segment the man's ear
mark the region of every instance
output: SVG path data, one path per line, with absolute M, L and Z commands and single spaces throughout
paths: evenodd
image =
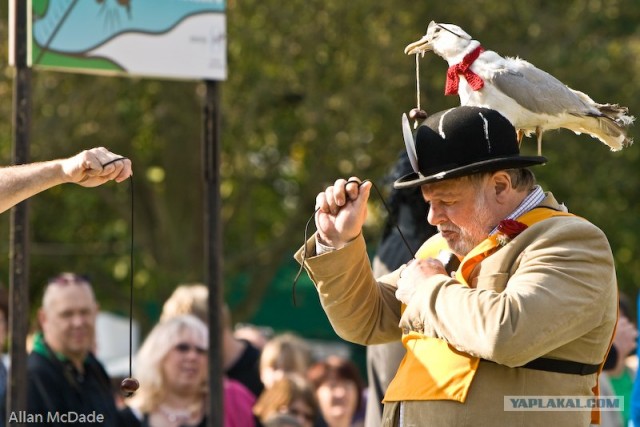
M 37 313 L 38 324 L 41 329 L 42 329 L 44 324 L 46 321 L 46 314 L 44 310 L 45 309 L 40 308 Z
M 505 171 L 498 171 L 493 174 L 491 178 L 493 186 L 496 196 L 499 201 L 503 200 L 510 192 L 512 188 L 510 175 Z

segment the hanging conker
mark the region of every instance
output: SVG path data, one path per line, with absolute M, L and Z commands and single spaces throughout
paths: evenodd
M 413 120 L 425 119 L 429 116 L 428 115 L 425 111 L 417 108 L 413 108 L 409 113 L 409 118 Z
M 129 397 L 131 396 L 138 390 L 139 386 L 139 381 L 134 378 L 126 378 L 121 382 L 120 387 L 120 389 L 122 393 L 125 397 Z

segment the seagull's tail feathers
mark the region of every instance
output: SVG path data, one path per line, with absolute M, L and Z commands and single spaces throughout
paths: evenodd
M 600 112 L 622 126 L 627 127 L 631 125 L 634 121 L 635 117 L 628 115 L 628 107 L 619 106 L 618 104 L 596 104 L 596 106 Z
M 627 128 L 634 122 L 635 118 L 628 115 L 628 109 L 615 104 L 594 104 L 601 114 L 593 114 L 583 117 L 583 119 L 567 127 L 577 133 L 586 133 L 599 140 L 609 146 L 612 151 L 618 151 L 632 144 L 634 140 L 627 135 Z
M 604 115 L 598 119 L 601 127 L 610 138 L 611 143 L 603 141 L 611 147 L 612 151 L 616 151 L 629 146 L 633 143 L 633 139 L 627 135 L 627 128 L 633 124 L 635 117 L 628 115 L 628 108 L 615 104 L 596 104 L 596 108 Z

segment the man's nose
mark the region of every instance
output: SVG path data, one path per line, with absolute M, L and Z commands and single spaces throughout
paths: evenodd
M 443 210 L 433 206 L 434 205 L 430 205 L 429 208 L 427 219 L 430 225 L 436 226 L 441 223 L 445 221 L 446 217 L 444 214 Z
M 80 326 L 85 324 L 87 320 L 87 316 L 86 316 L 82 314 L 76 314 L 71 317 L 71 323 L 75 326 Z

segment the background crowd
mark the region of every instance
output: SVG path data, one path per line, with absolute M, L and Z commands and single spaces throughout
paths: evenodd
M 164 305 L 161 318 L 144 340 L 135 358 L 133 374 L 142 386 L 131 397 L 124 397 L 117 386 L 123 378 L 109 377 L 100 361 L 95 358 L 95 328 L 98 305 L 88 278 L 71 273 L 64 273 L 48 281 L 38 317 L 40 329 L 31 339 L 29 365 L 28 413 L 33 415 L 75 412 L 81 414 L 98 413 L 105 417 L 103 426 L 149 426 L 154 427 L 207 426 L 208 364 L 207 287 L 201 284 L 180 284 Z M 261 329 L 246 325 L 235 330 L 229 312 L 225 305 L 225 325 L 223 350 L 225 375 L 223 379 L 224 425 L 228 427 L 272 426 L 356 426 L 364 424 L 365 383 L 356 364 L 341 355 L 318 356 L 311 342 L 297 335 L 285 332 L 266 337 Z M 6 292 L 0 294 L 0 313 L 4 319 L 7 308 Z M 68 425 L 63 421 L 46 425 Z M 9 421 L 20 420 L 14 415 Z M 0 334 L 7 331 L 0 327 Z
M 146 427 L 207 426 L 208 406 L 208 288 L 200 283 L 179 284 L 163 305 L 159 320 L 146 336 L 134 360 L 133 374 L 140 382 L 141 388 L 130 397 L 123 396 L 117 387 L 122 377 L 110 377 L 96 356 L 96 318 L 100 307 L 93 291 L 95 284 L 87 277 L 66 271 L 46 282 L 37 318 L 37 329 L 29 341 L 28 380 L 28 414 L 76 412 L 84 414 L 97 413 L 105 416 L 103 426 Z M 366 372 L 345 352 L 333 352 L 302 336 L 288 331 L 273 332 L 268 326 L 235 325 L 231 311 L 226 304 L 222 308 L 223 329 L 222 333 L 224 425 L 228 427 L 270 426 L 335 427 L 363 426 L 372 427 L 380 425 L 382 396 L 404 353 L 403 347 L 396 342 L 368 347 Z M 618 324 L 612 347 L 600 378 L 601 396 L 624 396 L 624 410 L 603 412 L 602 425 L 606 427 L 633 426 L 634 387 L 638 362 L 636 352 L 638 333 L 631 301 L 621 292 Z M 428 206 L 421 199 L 419 189 L 392 191 L 389 196 L 390 213 L 373 264 L 375 275 L 382 275 L 410 259 L 412 251 L 435 231 L 424 222 Z M 7 332 L 8 294 L 0 287 L 0 341 L 4 341 Z M 404 152 L 398 159 L 387 180 L 391 182 L 411 169 Z M 5 356 L 0 365 L 0 393 L 5 396 L 9 362 Z M 0 423 L 12 417 L 5 412 Z
M 109 378 L 98 360 L 93 357 L 95 316 L 98 308 L 88 279 L 69 273 L 65 273 L 49 281 L 40 312 L 41 330 L 33 338 L 29 366 L 29 412 L 36 413 L 63 411 L 97 411 L 116 421 L 103 424 L 118 426 L 207 426 L 207 287 L 201 284 L 180 284 L 164 305 L 161 319 L 147 336 L 137 354 L 134 365 L 134 376 L 142 385 L 132 397 L 124 398 L 117 387 L 122 377 Z M 250 325 L 233 326 L 229 311 L 225 305 L 224 348 L 224 426 L 229 427 L 262 426 L 338 427 L 379 425 L 381 412 L 378 397 L 384 390 L 377 377 L 392 376 L 396 368 L 392 359 L 369 366 L 369 375 L 363 376 L 360 368 L 345 354 L 327 354 L 314 347 L 313 341 L 287 331 L 267 336 L 265 329 Z M 615 427 L 634 425 L 631 419 L 632 390 L 637 371 L 636 342 L 638 334 L 627 296 L 621 295 L 619 326 L 614 341 L 615 350 L 600 379 L 602 396 L 623 396 L 625 400 L 624 412 L 603 412 L 602 426 Z M 0 292 L 0 338 L 6 335 L 7 292 Z M 8 368 L 6 357 L 0 367 Z M 392 347 L 390 351 L 403 351 Z

